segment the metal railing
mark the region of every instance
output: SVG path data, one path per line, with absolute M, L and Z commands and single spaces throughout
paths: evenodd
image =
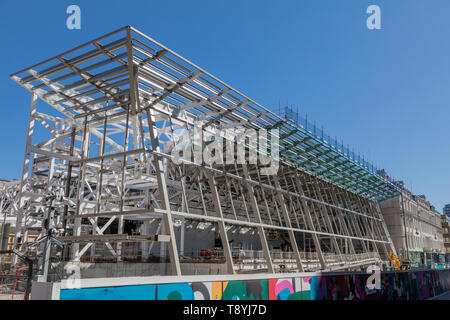
M 354 149 L 352 150 L 349 146 L 344 144 L 343 140 L 339 141 L 336 137 L 334 138 L 328 133 L 324 131 L 323 126 L 319 129 L 315 122 L 311 123 L 307 117 L 302 117 L 299 113 L 294 111 L 291 107 L 286 106 L 281 108 L 279 112 L 280 116 L 287 122 L 303 129 L 315 138 L 328 145 L 340 153 L 369 171 L 380 178 L 391 183 L 395 183 L 398 180 L 384 173 L 384 170 L 379 169 L 358 152 L 355 153 Z

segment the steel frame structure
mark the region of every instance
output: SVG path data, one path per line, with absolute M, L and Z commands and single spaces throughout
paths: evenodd
M 2 193 L 2 197 L 9 197 L 8 213 L 16 216 L 16 245 L 27 231 L 31 220 L 44 220 L 48 215 L 45 198 L 57 195 L 55 226 L 59 233 L 59 239 L 70 244 L 70 259 L 78 262 L 86 253 L 94 254 L 98 245 L 104 245 L 111 256 L 120 262 L 124 243 L 158 241 L 168 246 L 172 274 L 181 276 L 180 255 L 174 230 L 174 222 L 184 221 L 195 228 L 200 222 L 208 224 L 220 237 L 228 273 L 236 273 L 236 261 L 229 244 L 230 232 L 237 228 L 251 229 L 259 236 L 264 266 L 269 273 L 278 272 L 282 263 L 289 262 L 292 270 L 301 271 L 314 269 L 327 270 L 347 268 L 388 261 L 388 250 L 395 251 L 377 202 L 394 196 L 398 191 L 394 185 L 349 157 L 314 132 L 285 120 L 187 60 L 134 28 L 127 26 L 11 75 L 12 79 L 31 93 L 31 104 L 21 182 L 15 182 L 15 194 Z M 277 175 L 261 175 L 259 163 L 228 163 L 220 166 L 179 159 L 175 162 L 171 150 L 179 144 L 180 136 L 192 138 L 195 124 L 202 120 L 202 134 L 215 134 L 225 128 L 239 127 L 258 130 L 277 128 L 279 132 L 280 165 Z M 146 221 L 152 219 L 162 221 L 158 234 L 128 235 L 124 233 L 125 220 Z M 289 258 L 279 262 L 266 237 L 271 231 L 285 234 L 291 247 Z M 118 231 L 112 235 L 105 232 L 114 222 Z M 37 111 L 38 100 L 44 111 Z

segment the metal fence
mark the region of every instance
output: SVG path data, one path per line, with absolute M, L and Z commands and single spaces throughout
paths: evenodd
M 10 271 L 5 272 L 0 270 L 0 300 L 24 300 L 26 295 L 28 283 L 28 265 L 23 267 L 19 267 L 16 272 Z

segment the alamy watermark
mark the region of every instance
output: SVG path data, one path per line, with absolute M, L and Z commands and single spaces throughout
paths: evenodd
M 377 5 L 371 5 L 367 7 L 366 13 L 371 15 L 366 19 L 366 25 L 369 30 L 372 30 L 377 29 L 377 30 L 381 29 L 381 10 L 379 6 Z
M 277 174 L 279 166 L 279 129 L 273 129 L 268 130 L 262 129 L 257 130 L 245 128 L 230 128 L 218 130 L 214 133 L 203 130 L 203 122 L 196 122 L 192 132 L 183 132 L 177 136 L 177 140 L 174 146 L 170 151 L 172 157 L 172 161 L 176 164 L 180 164 L 184 162 L 193 162 L 199 165 L 217 166 L 237 164 L 243 165 L 246 164 L 257 165 L 261 175 L 273 175 Z
M 62 280 L 62 284 L 63 284 L 65 289 L 77 289 L 81 288 L 81 271 L 80 266 L 76 263 L 70 263 L 66 265 L 65 270 L 65 271 L 68 275 L 67 279 Z
M 77 29 L 77 30 L 81 29 L 81 10 L 79 6 L 77 5 L 69 5 L 66 10 L 66 13 L 70 15 L 66 18 L 66 27 L 70 30 L 72 30 Z
M 366 281 L 366 288 L 369 290 L 380 290 L 381 286 L 381 268 L 377 265 L 371 265 L 366 269 L 366 273 L 370 274 Z

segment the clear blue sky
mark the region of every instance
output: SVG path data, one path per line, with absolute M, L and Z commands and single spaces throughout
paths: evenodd
M 424 194 L 441 211 L 444 204 L 450 202 L 450 17 L 450 0 L 421 1 L 417 0 L 355 0 L 231 1 L 194 0 L 188 1 L 112 1 L 23 1 L 1 0 L 0 5 L 0 91 L 2 99 L 0 122 L 0 179 L 14 179 L 20 176 L 24 147 L 30 95 L 9 78 L 9 74 L 125 25 L 132 25 L 197 64 L 270 109 L 277 110 L 279 100 L 300 106 L 301 112 L 324 126 L 326 130 L 367 156 L 379 167 L 384 167 L 393 176 L 404 180 L 415 194 Z M 82 12 L 82 30 L 67 30 L 66 25 L 66 7 L 71 4 L 79 5 Z M 366 26 L 366 8 L 371 4 L 380 5 L 382 30 L 368 30 Z

